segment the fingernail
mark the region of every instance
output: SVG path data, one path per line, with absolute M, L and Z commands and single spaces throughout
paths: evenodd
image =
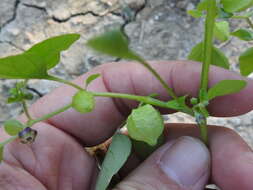
M 209 171 L 210 158 L 208 150 L 202 142 L 197 139 L 190 137 L 181 137 L 175 141 L 173 145 L 170 146 L 161 157 L 159 164 L 161 168 L 168 177 L 173 180 L 181 186 L 194 186 L 199 180 L 199 179 Z

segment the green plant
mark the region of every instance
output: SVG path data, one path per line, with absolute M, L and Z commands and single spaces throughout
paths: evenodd
M 59 63 L 61 51 L 68 49 L 80 36 L 77 34 L 67 34 L 51 38 L 35 45 L 31 48 L 21 54 L 0 59 L 0 78 L 11 79 L 22 79 L 10 92 L 8 103 L 18 102 L 22 105 L 24 112 L 27 117 L 27 123 L 22 123 L 16 120 L 9 120 L 4 123 L 4 129 L 11 137 L 4 142 L 0 143 L 0 160 L 2 160 L 4 146 L 9 143 L 18 138 L 24 143 L 32 143 L 36 137 L 36 130 L 32 128 L 34 124 L 52 117 L 67 110 L 67 109 L 72 108 L 81 113 L 85 113 L 92 112 L 95 106 L 95 97 L 123 98 L 139 102 L 139 106 L 132 111 L 125 123 L 125 125 L 128 130 L 129 137 L 121 134 L 118 130 L 113 137 L 111 145 L 102 165 L 96 188 L 98 190 L 102 190 L 107 188 L 113 175 L 117 173 L 129 156 L 132 147 L 136 149 L 144 148 L 147 151 L 142 154 L 144 158 L 157 148 L 163 141 L 164 124 L 161 115 L 154 106 L 158 107 L 171 109 L 188 114 L 195 118 L 200 131 L 201 137 L 204 143 L 208 144 L 207 119 L 209 115 L 207 108 L 210 101 L 217 97 L 239 92 L 246 86 L 246 81 L 242 80 L 225 80 L 221 81 L 212 87 L 208 88 L 208 77 L 210 65 L 215 65 L 229 70 L 229 63 L 228 59 L 214 44 L 214 38 L 222 42 L 228 41 L 231 35 L 237 37 L 242 40 L 249 41 L 253 40 L 253 32 L 248 29 L 239 29 L 233 32 L 230 32 L 228 20 L 233 19 L 243 19 L 253 28 L 250 18 L 253 14 L 253 12 L 240 13 L 253 5 L 253 0 L 203 0 L 198 4 L 197 9 L 187 12 L 195 18 L 205 17 L 205 29 L 204 40 L 193 48 L 188 59 L 202 62 L 201 82 L 198 97 L 188 97 L 187 93 L 183 97 L 178 97 L 173 90 L 155 70 L 141 57 L 129 48 L 129 43 L 128 39 L 120 29 L 113 30 L 89 40 L 86 45 L 98 52 L 112 56 L 135 61 L 143 66 L 152 73 L 154 77 L 158 80 L 167 92 L 171 101 L 162 101 L 156 98 L 156 93 L 149 96 L 140 96 L 131 94 L 109 93 L 100 93 L 87 90 L 88 85 L 93 81 L 97 79 L 101 75 L 97 74 L 89 76 L 84 83 L 84 86 L 79 86 L 69 81 L 49 75 L 48 71 Z M 38 118 L 32 118 L 26 105 L 26 101 L 31 99 L 32 95 L 26 89 L 27 82 L 31 79 L 42 79 L 60 82 L 71 86 L 77 90 L 76 94 L 72 98 L 72 102 L 53 112 Z M 251 48 L 242 53 L 239 59 L 241 74 L 245 76 L 253 72 L 253 67 L 251 61 L 253 61 L 253 49 Z M 186 103 L 187 98 L 190 98 L 190 104 Z

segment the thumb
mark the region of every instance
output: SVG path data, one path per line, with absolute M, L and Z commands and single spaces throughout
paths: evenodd
M 204 144 L 200 140 L 190 137 L 182 137 L 178 139 L 168 143 L 164 145 L 155 152 L 135 170 L 123 181 L 117 185 L 117 187 L 113 190 L 182 190 L 203 190 L 209 178 L 210 172 L 210 155 L 208 150 Z

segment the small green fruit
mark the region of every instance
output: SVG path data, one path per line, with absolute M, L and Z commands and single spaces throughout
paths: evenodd
M 129 134 L 130 137 L 138 141 L 143 141 L 152 146 L 156 145 L 158 139 L 162 133 L 164 129 L 164 123 L 162 118 L 160 114 L 155 108 L 150 105 L 146 105 L 144 106 L 143 106 L 133 110 L 130 116 L 128 117 L 127 122 L 127 127 Z
M 72 103 L 72 107 L 77 111 L 81 113 L 86 113 L 90 112 L 94 109 L 95 105 L 95 100 L 93 94 L 89 92 L 85 91 L 79 91 L 73 96 Z
M 13 120 L 9 120 L 5 121 L 4 126 L 4 128 L 7 134 L 11 135 L 9 136 L 14 136 L 18 134 L 18 133 L 24 129 L 24 125 L 17 120 L 11 119 Z

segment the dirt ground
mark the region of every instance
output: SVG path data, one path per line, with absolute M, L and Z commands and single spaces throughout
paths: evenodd
M 68 79 L 72 79 L 86 72 L 95 66 L 104 63 L 118 60 L 114 58 L 98 55 L 84 47 L 84 42 L 90 37 L 103 31 L 118 25 L 123 25 L 125 30 L 130 38 L 132 48 L 148 60 L 185 60 L 192 47 L 202 39 L 203 25 L 203 20 L 197 20 L 187 15 L 186 11 L 195 7 L 197 0 L 125 0 L 124 2 L 119 0 L 5 0 L 1 0 L 0 5 L 0 57 L 22 52 L 34 44 L 49 37 L 65 33 L 80 33 L 82 36 L 80 40 L 67 51 L 62 54 L 61 64 L 51 71 L 54 75 Z M 212 118 L 208 121 L 211 124 L 223 125 L 235 129 L 253 148 L 253 138 L 252 117 L 253 113 L 249 113 L 243 116 L 224 119 L 225 118 Z M 7 119 L 16 116 L 21 112 L 20 107 L 18 104 L 6 105 L 6 98 L 9 90 L 16 81 L 10 80 L 0 80 L 0 124 Z M 250 45 L 233 38 L 226 43 L 217 45 L 231 58 L 231 68 L 237 72 L 238 55 Z M 33 80 L 29 82 L 29 86 L 35 89 L 43 95 L 44 95 L 59 85 L 53 82 Z M 182 114 L 175 114 L 168 117 L 170 122 L 194 122 L 193 119 Z M 246 24 L 232 21 L 231 28 L 233 29 Z M 124 7 L 130 7 L 128 14 L 124 11 Z

